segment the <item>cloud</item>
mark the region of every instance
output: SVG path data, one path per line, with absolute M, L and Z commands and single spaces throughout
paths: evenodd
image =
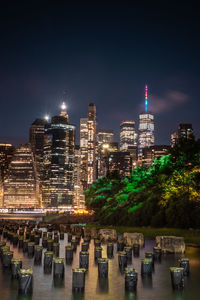
M 175 90 L 174 90 L 166 92 L 163 96 L 151 95 L 150 98 L 149 109 L 154 113 L 160 113 L 168 111 L 178 106 L 183 104 L 188 101 L 189 98 L 188 95 L 182 92 Z

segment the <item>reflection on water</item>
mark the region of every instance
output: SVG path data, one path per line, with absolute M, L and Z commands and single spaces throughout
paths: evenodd
M 185 278 L 185 286 L 184 291 L 174 292 L 171 287 L 171 280 L 169 271 L 169 267 L 174 266 L 178 266 L 178 261 L 181 255 L 163 255 L 161 262 L 155 261 L 155 269 L 151 277 L 141 277 L 140 271 L 141 267 L 141 259 L 146 251 L 151 251 L 155 243 L 147 240 L 145 244 L 145 248 L 140 250 L 140 257 L 132 259 L 130 266 L 134 267 L 138 272 L 138 283 L 136 292 L 125 292 L 124 285 L 124 274 L 121 273 L 118 267 L 118 258 L 116 244 L 114 248 L 114 258 L 109 260 L 109 266 L 108 279 L 98 279 L 98 267 L 94 260 L 94 244 L 91 240 L 89 251 L 89 269 L 86 274 L 85 283 L 85 291 L 82 293 L 72 292 L 72 268 L 79 267 L 79 253 L 81 249 L 80 244 L 78 247 L 71 265 L 65 265 L 65 276 L 64 280 L 53 279 L 53 271 L 49 274 L 44 274 L 43 264 L 39 265 L 34 265 L 34 258 L 29 258 L 21 249 L 10 247 L 14 252 L 14 257 L 22 258 L 24 268 L 33 267 L 34 276 L 33 289 L 33 296 L 28 296 L 18 295 L 18 283 L 16 279 L 12 281 L 10 271 L 2 269 L 2 264 L 0 264 L 0 283 L 1 299 L 5 300 L 9 299 L 16 300 L 55 300 L 59 299 L 70 300 L 105 300 L 109 299 L 124 300 L 198 300 L 200 293 L 200 249 L 194 248 L 187 248 L 186 255 L 190 260 L 191 273 L 189 278 Z M 60 257 L 65 257 L 65 246 L 68 244 L 67 239 L 67 234 L 65 234 L 64 241 L 60 241 Z M 106 257 L 106 245 L 103 245 L 102 257 Z
M 17 300 L 31 300 L 34 298 L 30 295 L 18 295 L 17 298 Z
M 141 277 L 143 288 L 148 289 L 150 289 L 151 290 L 153 286 L 152 280 L 152 276 L 141 276 Z
M 136 300 L 137 299 L 137 295 L 135 291 L 135 293 L 133 292 L 125 292 L 125 300 Z
M 97 288 L 96 290 L 97 294 L 108 294 L 109 288 L 109 282 L 107 278 L 98 278 L 97 281 Z
M 82 292 L 76 292 L 75 294 L 74 292 L 71 298 L 73 300 L 83 300 L 84 298 L 84 293 Z
M 54 288 L 64 288 L 65 286 L 65 281 L 59 278 L 54 278 L 53 281 Z

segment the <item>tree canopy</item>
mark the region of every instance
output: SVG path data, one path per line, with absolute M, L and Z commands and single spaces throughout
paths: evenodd
M 132 174 L 124 179 L 121 179 L 117 172 L 111 173 L 104 178 L 100 178 L 94 182 L 90 189 L 85 191 L 86 199 L 86 204 L 88 208 L 94 210 L 96 218 L 101 224 L 112 225 L 145 226 L 151 226 L 158 227 L 163 226 L 189 228 L 189 227 L 196 228 L 200 227 L 200 140 L 189 139 L 187 140 L 180 140 L 171 150 L 170 154 L 154 160 L 149 168 L 139 167 L 133 170 Z

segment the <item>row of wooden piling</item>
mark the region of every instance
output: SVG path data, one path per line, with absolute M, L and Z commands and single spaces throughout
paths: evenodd
M 30 229 L 29 227 L 24 229 L 6 226 L 4 227 L 0 227 L 0 235 L 2 234 L 3 238 L 8 240 L 23 250 L 24 254 L 27 252 L 29 257 L 34 257 L 34 264 L 40 265 L 42 261 L 43 248 L 48 249 L 44 253 L 43 265 L 44 265 L 44 273 L 51 273 L 53 267 L 53 274 L 55 278 L 64 279 L 64 260 L 67 264 L 71 264 L 73 260 L 73 254 L 76 250 L 81 238 L 80 235 L 73 237 L 71 233 L 68 233 L 68 241 L 72 244 L 65 247 L 65 259 L 59 257 L 60 246 L 59 241 L 64 239 L 64 232 L 54 231 L 54 237 L 52 232 L 44 232 L 33 227 Z M 22 269 L 22 260 L 13 258 L 13 253 L 3 240 L 0 243 L 0 255 L 2 262 L 4 268 L 11 268 L 12 276 L 14 278 L 18 278 L 19 282 L 19 291 L 26 294 L 32 292 L 33 272 L 31 268 L 27 270 Z M 138 257 L 140 253 L 140 248 L 139 244 L 134 244 L 132 247 L 125 244 L 123 239 L 119 239 L 117 242 L 118 260 L 119 269 L 125 274 L 125 288 L 128 290 L 136 290 L 138 277 L 138 272 L 133 268 L 127 267 L 128 263 L 132 260 L 132 252 L 134 257 Z M 81 250 L 79 254 L 79 268 L 73 269 L 72 282 L 72 286 L 73 290 L 84 290 L 85 280 L 85 275 L 89 267 L 89 251 L 90 237 L 84 237 L 83 243 L 81 245 Z M 114 245 L 111 241 L 107 243 L 107 258 L 102 258 L 102 249 L 100 239 L 94 239 L 94 257 L 98 267 L 98 274 L 99 278 L 108 278 L 109 259 L 112 259 L 114 255 Z M 180 260 L 180 266 L 177 268 L 174 267 L 170 268 L 172 287 L 175 289 L 183 288 L 184 284 L 184 276 L 189 276 L 189 260 L 185 258 Z M 161 260 L 162 252 L 161 248 L 157 247 L 153 247 L 153 252 L 146 252 L 145 257 L 141 261 L 141 276 L 151 276 L 154 269 L 154 260 Z M 42 237 L 42 246 L 39 245 Z

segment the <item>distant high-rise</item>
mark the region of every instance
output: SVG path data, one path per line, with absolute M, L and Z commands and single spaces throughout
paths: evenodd
M 138 165 L 138 147 L 136 146 L 130 146 L 127 148 L 127 152 L 129 152 L 132 159 L 132 169 L 135 169 Z
M 61 205 L 68 206 L 72 206 L 74 193 L 73 173 L 74 169 L 74 159 L 75 137 L 75 126 L 68 124 L 68 116 L 65 103 L 63 103 L 61 107 L 61 115 L 52 117 L 51 122 L 45 126 L 44 145 L 44 163 L 43 184 L 42 188 L 43 194 L 43 205 L 47 207 L 52 206 L 57 206 Z
M 117 171 L 122 178 L 124 178 L 130 175 L 132 170 L 132 159 L 129 152 L 124 152 L 118 151 L 116 152 L 110 152 L 108 161 L 109 163 L 109 172 Z
M 8 171 L 9 165 L 13 156 L 15 151 L 15 147 L 11 144 L 5 143 L 1 143 L 0 146 L 0 170 L 2 183 L 4 180 L 4 178 Z
M 109 145 L 112 143 L 113 143 L 114 138 L 114 134 L 113 130 L 105 129 L 98 129 L 97 131 L 97 135 L 96 152 L 96 173 L 97 171 L 96 176 L 98 178 L 102 176 L 102 156 L 102 151 L 103 149 L 103 153 L 105 149 L 101 146 L 104 145 Z
M 128 147 L 131 146 L 137 146 L 137 134 L 135 130 L 135 122 L 133 121 L 122 121 L 120 125 L 120 151 L 127 151 Z
M 79 146 L 75 146 L 75 150 L 74 169 L 73 177 L 74 187 L 74 192 L 73 207 L 76 209 L 84 209 L 85 207 L 85 196 L 83 191 L 83 187 L 81 181 L 81 151 Z
M 117 152 L 118 150 L 118 143 L 114 142 L 110 143 L 102 143 L 99 149 L 98 158 L 98 178 L 101 177 L 105 177 L 107 174 L 109 170 L 109 156 L 111 152 Z
M 180 125 L 179 123 L 178 132 L 178 138 L 189 139 L 193 136 L 194 132 L 193 131 L 192 124 L 181 123 Z
M 29 141 L 31 145 L 32 150 L 34 155 L 36 156 L 38 152 L 41 156 L 43 150 L 44 140 L 44 128 L 46 124 L 47 123 L 45 119 L 41 119 L 37 118 L 30 126 L 29 131 Z
M 4 181 L 4 191 L 3 204 L 5 208 L 35 208 L 40 207 L 39 188 L 36 173 L 36 169 L 34 161 L 33 152 L 32 154 L 31 148 L 29 144 L 25 144 L 16 149 L 15 155 L 12 160 L 7 174 Z
M 81 161 L 81 169 L 80 178 L 84 191 L 87 187 L 88 177 L 88 118 L 81 118 L 80 121 L 80 143 Z
M 102 145 L 104 143 L 112 143 L 114 140 L 114 132 L 113 130 L 105 129 L 98 129 L 97 132 L 97 143 L 98 147 Z
M 89 104 L 88 117 L 88 184 L 89 186 L 93 183 L 96 178 L 96 159 L 95 155 L 96 149 L 96 108 L 95 104 L 91 103 Z
M 1 175 L 1 171 L 0 174 L 0 208 L 4 207 L 3 206 L 3 183 Z
M 138 147 L 139 153 L 137 154 L 141 155 L 142 154 L 142 150 L 143 148 L 153 146 L 155 141 L 154 134 L 154 116 L 152 113 L 148 112 L 148 95 L 147 97 L 148 88 L 146 84 L 145 89 L 145 112 L 140 114 L 139 117 L 139 136 Z
M 151 163 L 156 159 L 154 158 L 159 158 L 163 156 L 168 154 L 170 149 L 170 146 L 168 145 L 155 145 L 153 146 L 147 147 L 142 149 L 142 165 L 148 167 L 152 164 Z
M 41 184 L 43 169 L 43 162 L 44 134 L 44 129 L 47 122 L 45 119 L 37 119 L 30 125 L 29 132 L 29 140 L 32 150 L 36 164 L 36 166 L 37 174 Z
M 15 151 L 15 147 L 11 144 L 5 143 L 1 143 L 0 146 L 0 207 L 3 207 L 3 191 L 4 179 L 5 179 L 7 174 L 8 174 L 9 167 Z
M 178 134 L 179 133 L 175 132 L 171 134 L 171 147 L 174 147 L 176 144 L 178 140 Z

